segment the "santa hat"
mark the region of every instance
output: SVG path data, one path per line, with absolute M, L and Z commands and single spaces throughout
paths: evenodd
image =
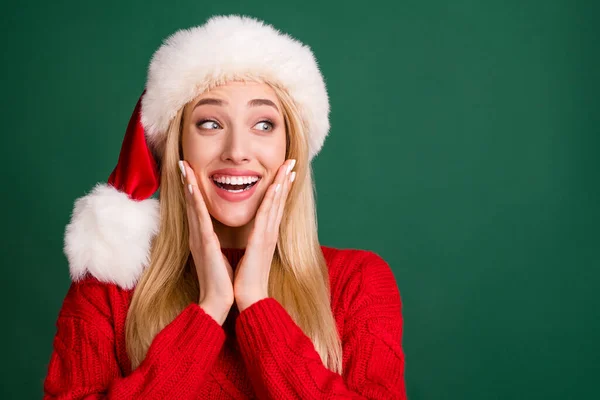
M 159 214 L 158 201 L 151 197 L 159 188 L 160 183 L 156 157 L 162 157 L 168 126 L 180 108 L 211 87 L 233 80 L 258 79 L 279 84 L 291 96 L 308 131 L 309 156 L 311 160 L 321 149 L 329 130 L 329 101 L 324 81 L 314 56 L 309 47 L 264 22 L 251 17 L 233 15 L 212 17 L 204 25 L 179 31 L 167 38 L 151 59 L 145 90 L 137 103 L 126 131 L 117 165 L 105 184 L 99 184 L 89 193 L 76 201 L 70 223 L 66 226 L 64 250 L 68 259 L 71 277 L 75 282 L 89 273 L 101 281 L 114 283 L 125 289 L 132 289 L 144 268 L 148 265 L 150 245 L 159 228 Z

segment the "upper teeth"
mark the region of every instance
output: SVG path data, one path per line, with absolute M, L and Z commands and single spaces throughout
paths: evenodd
M 258 181 L 259 178 L 255 176 L 253 177 L 247 177 L 235 176 L 237 177 L 229 176 L 214 176 L 213 180 L 220 183 L 231 184 L 237 185 L 248 184 Z

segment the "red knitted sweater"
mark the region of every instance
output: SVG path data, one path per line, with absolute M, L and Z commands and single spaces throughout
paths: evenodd
M 125 345 L 125 321 L 133 290 L 125 290 L 112 283 L 102 282 L 90 275 L 80 281 L 72 283 L 65 298 L 56 323 L 57 329 L 44 386 L 44 399 L 350 399 L 406 399 L 404 375 L 404 355 L 401 343 L 403 325 L 400 294 L 392 271 L 386 262 L 373 251 L 321 247 L 329 268 L 332 308 L 343 347 L 343 374 L 339 375 L 325 367 L 312 343 L 277 300 L 269 298 L 258 301 L 240 313 L 233 307 L 222 327 L 196 303 L 191 303 L 168 325 L 156 335 L 142 363 L 132 372 Z M 234 269 L 243 254 L 244 249 L 222 249 Z

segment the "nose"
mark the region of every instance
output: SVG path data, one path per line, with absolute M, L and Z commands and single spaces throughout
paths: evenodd
M 236 128 L 234 127 L 227 132 L 227 136 L 224 142 L 224 146 L 221 157 L 223 161 L 235 162 L 236 164 L 243 163 L 249 160 L 250 145 L 249 140 L 249 134 L 242 128 Z

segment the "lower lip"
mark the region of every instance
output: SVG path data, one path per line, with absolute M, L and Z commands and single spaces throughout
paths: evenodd
M 243 201 L 251 197 L 254 193 L 260 181 L 260 180 L 256 183 L 248 190 L 241 192 L 237 193 L 233 193 L 221 188 L 211 179 L 213 185 L 216 189 L 218 195 L 225 200 L 232 202 L 238 202 Z

